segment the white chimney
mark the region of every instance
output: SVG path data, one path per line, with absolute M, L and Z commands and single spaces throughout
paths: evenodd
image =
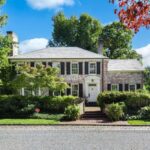
M 12 40 L 12 49 L 11 56 L 15 56 L 19 54 L 19 42 L 18 37 L 15 33 L 11 31 L 7 31 L 7 36 L 11 38 Z
M 103 55 L 103 42 L 100 38 L 98 48 L 98 54 Z

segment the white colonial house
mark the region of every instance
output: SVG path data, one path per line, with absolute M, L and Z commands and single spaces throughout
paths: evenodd
M 98 50 L 98 53 L 91 52 L 87 50 L 77 47 L 48 47 L 44 49 L 34 51 L 23 54 L 19 54 L 17 50 L 16 51 L 18 41 L 16 37 L 12 32 L 8 32 L 9 36 L 15 37 L 14 39 L 15 44 L 14 48 L 14 52 L 12 52 L 12 56 L 9 57 L 10 61 L 16 63 L 19 65 L 26 63 L 34 67 L 40 63 L 46 66 L 57 67 L 60 69 L 60 76 L 64 78 L 66 82 L 71 86 L 67 89 L 65 93 L 67 95 L 72 95 L 86 98 L 88 102 L 96 102 L 97 97 L 100 92 L 107 90 L 115 90 L 124 91 L 140 89 L 143 87 L 143 71 L 144 69 L 141 63 L 137 60 L 111 60 L 101 54 L 101 46 Z M 23 88 L 21 94 L 23 95 L 27 94 Z M 44 94 L 49 95 L 48 89 Z

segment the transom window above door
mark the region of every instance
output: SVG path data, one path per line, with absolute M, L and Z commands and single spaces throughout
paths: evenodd
M 79 70 L 79 68 L 78 63 L 72 63 L 72 74 L 78 74 Z
M 89 73 L 92 74 L 96 74 L 96 63 L 90 63 L 89 69 Z

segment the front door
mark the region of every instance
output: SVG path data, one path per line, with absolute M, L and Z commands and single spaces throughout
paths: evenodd
M 99 92 L 98 88 L 96 84 L 89 84 L 88 87 L 88 102 L 96 102 L 97 101 L 97 97 L 99 93 Z

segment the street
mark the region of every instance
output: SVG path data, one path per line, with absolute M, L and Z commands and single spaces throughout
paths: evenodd
M 150 127 L 123 127 L 89 126 L 91 127 L 86 126 L 82 127 L 83 126 L 0 126 L 0 150 L 150 150 L 149 141 L 150 143 Z

